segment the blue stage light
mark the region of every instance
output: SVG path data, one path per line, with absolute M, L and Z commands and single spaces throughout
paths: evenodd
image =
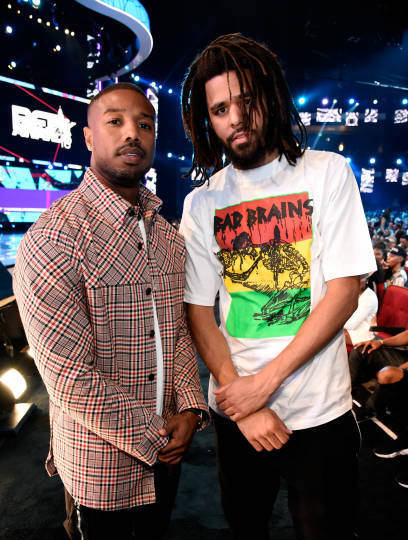
M 168 152 L 167 155 L 168 158 L 172 158 L 173 154 L 170 152 Z
M 373 102 L 373 104 L 376 104 L 374 105 L 378 104 L 378 100 L 376 99 L 374 99 Z
M 403 98 L 405 99 L 402 99 L 402 104 L 404 105 L 408 104 L 408 99 L 407 98 Z
M 12 34 L 13 32 L 13 28 L 11 26 L 7 25 L 5 29 L 5 32 L 8 34 Z
M 170 88 L 168 91 L 169 94 L 172 94 L 173 92 L 174 91 Z
M 303 96 L 302 96 L 298 98 L 298 104 L 301 105 L 305 104 L 306 100 L 307 99 Z
M 355 99 L 354 98 L 350 98 L 348 101 L 349 104 L 352 105 L 355 103 Z
M 375 164 L 376 163 L 376 159 L 373 157 L 372 156 L 369 160 L 370 165 L 371 164 Z
M 351 157 L 346 157 L 346 160 L 349 164 L 351 161 Z
M 401 165 L 402 164 L 402 160 L 401 158 L 397 158 L 395 162 L 397 165 Z
M 323 98 L 322 100 L 322 104 L 325 105 L 327 105 L 329 102 L 328 98 Z

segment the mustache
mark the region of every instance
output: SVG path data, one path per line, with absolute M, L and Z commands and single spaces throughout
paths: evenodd
M 243 128 L 241 128 L 233 131 L 231 135 L 227 137 L 227 141 L 230 145 L 231 144 L 238 134 L 242 134 L 244 133 L 248 135 L 248 138 L 250 135 L 252 130 L 247 130 Z
M 117 153 L 120 155 L 126 153 L 132 153 L 133 150 L 137 149 L 143 158 L 146 155 L 146 151 L 144 149 L 139 143 L 135 142 L 132 143 L 128 143 L 118 148 Z

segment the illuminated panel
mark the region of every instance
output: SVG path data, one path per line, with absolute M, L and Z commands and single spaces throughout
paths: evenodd
M 311 124 L 311 122 L 312 116 L 310 112 L 299 112 L 299 115 L 303 124 L 306 126 L 310 126 Z
M 372 193 L 374 188 L 375 173 L 375 169 L 372 168 L 370 169 L 361 168 L 361 172 L 360 191 L 363 193 Z
M 387 168 L 386 170 L 385 179 L 386 177 L 386 182 L 390 182 L 394 183 L 398 181 L 399 169 L 395 169 Z
M 369 108 L 365 109 L 364 118 L 364 122 L 367 123 L 377 123 L 378 121 L 378 109 L 367 109 Z
M 401 185 L 403 186 L 407 186 L 408 184 L 408 172 L 404 172 L 402 175 Z
M 394 123 L 396 124 L 407 123 L 408 121 L 408 109 L 396 109 L 394 113 Z
M 335 123 L 340 123 L 341 121 L 342 109 L 334 108 L 317 108 L 316 115 L 316 122 Z
M 349 111 L 345 113 L 345 125 L 350 127 L 354 127 L 358 126 L 359 114 L 357 111 Z

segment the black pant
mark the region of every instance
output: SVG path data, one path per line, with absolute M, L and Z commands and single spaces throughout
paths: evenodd
M 382 347 L 370 353 L 362 353 L 362 347 L 351 350 L 349 357 L 349 363 L 351 379 L 353 390 L 361 383 L 366 382 L 373 378 L 379 370 L 386 366 L 390 366 L 399 367 L 400 365 L 408 360 L 408 351 L 390 347 Z
M 279 488 L 280 476 L 287 481 L 289 508 L 293 519 L 296 536 L 299 540 L 349 540 L 353 538 L 356 527 L 356 519 L 358 475 L 358 453 L 360 445 L 360 433 L 353 415 L 349 412 L 335 420 L 320 426 L 303 430 L 294 431 L 286 445 L 279 450 L 256 452 L 241 433 L 235 423 L 212 412 L 216 434 L 218 469 L 223 507 L 235 540 L 268 540 L 268 524 Z
M 86 507 L 75 503 L 70 494 L 65 489 L 65 497 L 67 518 L 64 522 L 64 527 L 71 540 L 126 540 L 130 539 L 145 540 L 158 540 L 163 537 L 169 525 L 173 506 L 175 501 L 180 473 L 180 465 L 170 466 L 159 463 L 154 466 L 155 478 L 156 503 L 117 511 L 104 511 Z

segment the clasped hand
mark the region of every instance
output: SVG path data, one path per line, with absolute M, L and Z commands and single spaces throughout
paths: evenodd
M 183 456 L 188 449 L 190 445 L 197 426 L 198 420 L 197 416 L 190 412 L 179 414 L 177 414 L 169 419 L 166 423 L 165 427 L 159 430 L 160 435 L 169 437 L 169 441 L 167 445 L 159 451 L 158 456 L 159 461 L 170 465 L 174 465 L 180 462 Z
M 261 387 L 256 375 L 239 377 L 230 383 L 222 387 L 215 391 L 217 405 L 234 421 L 240 420 L 262 408 L 268 400 L 270 395 L 266 389 Z

